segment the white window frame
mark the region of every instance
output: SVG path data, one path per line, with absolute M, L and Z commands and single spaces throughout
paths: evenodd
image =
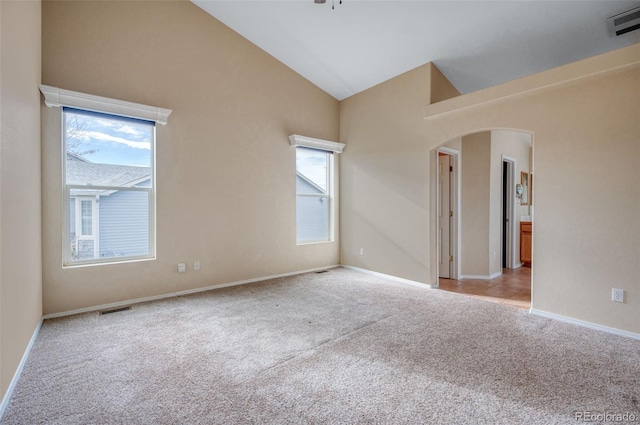
M 146 260 L 154 260 L 156 256 L 156 226 L 155 222 L 156 206 L 155 152 L 156 130 L 156 125 L 153 125 L 151 148 L 150 181 L 150 187 L 93 186 L 89 189 L 85 186 L 66 185 L 66 163 L 65 112 L 61 114 L 62 126 L 62 159 L 63 219 L 62 264 L 63 268 L 80 266 L 106 264 Z M 99 201 L 95 194 L 96 190 L 108 192 L 121 190 L 132 191 L 144 191 L 148 193 L 149 210 L 149 251 L 147 255 L 139 256 L 99 258 L 83 260 L 71 260 L 71 253 L 70 205 L 72 188 L 76 191 L 84 189 L 88 193 L 76 192 L 74 196 L 92 195 L 96 202 L 93 220 L 96 253 L 99 257 L 98 230 L 98 219 L 95 215 L 98 211 Z M 40 90 L 44 96 L 46 107 L 65 107 L 111 115 L 116 119 L 120 117 L 149 121 L 155 124 L 166 124 L 172 110 L 72 91 L 44 85 L 40 85 Z M 76 227 L 79 225 L 76 219 Z
M 335 203 L 334 199 L 335 189 L 335 155 L 343 152 L 345 144 L 336 142 L 292 134 L 289 138 L 291 146 L 310 149 L 321 150 L 329 153 L 327 160 L 327 194 L 298 194 L 297 189 L 295 194 L 297 201 L 298 196 L 322 198 L 327 198 L 328 206 L 328 239 L 298 241 L 298 232 L 296 227 L 296 245 L 307 245 L 335 241 Z M 296 222 L 297 220 L 297 211 L 296 213 Z
M 152 125 L 150 155 L 151 159 L 150 170 L 150 187 L 122 186 L 100 186 L 72 185 L 66 183 L 66 157 L 67 153 L 66 142 L 66 112 L 63 108 L 62 117 L 62 140 L 63 174 L 62 172 L 64 195 L 63 204 L 65 208 L 63 215 L 65 221 L 63 239 L 63 267 L 69 267 L 83 265 L 92 265 L 119 262 L 145 260 L 151 260 L 156 258 L 155 247 L 156 230 L 155 219 L 155 125 Z M 71 233 L 69 212 L 69 207 L 72 197 L 86 199 L 88 194 L 95 199 L 102 195 L 108 195 L 118 191 L 140 191 L 147 192 L 148 202 L 149 241 L 148 242 L 149 250 L 147 255 L 115 257 L 100 257 L 96 226 L 99 225 L 99 218 L 94 216 L 93 223 L 96 239 L 94 243 L 95 255 L 90 259 L 73 259 L 71 247 L 75 244 L 77 250 L 77 241 L 91 238 L 85 238 L 80 234 L 76 233 L 76 241 L 70 241 Z M 76 231 L 82 224 L 78 222 L 81 218 L 80 204 L 76 202 Z M 110 114 L 103 114 L 106 119 L 119 120 L 121 117 Z M 70 113 L 83 112 L 76 109 Z M 99 208 L 93 208 L 94 214 Z

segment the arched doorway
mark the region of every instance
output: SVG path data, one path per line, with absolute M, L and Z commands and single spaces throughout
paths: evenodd
M 432 162 L 436 171 L 432 188 L 435 194 L 432 209 L 435 219 L 437 283 L 441 289 L 464 294 L 517 307 L 529 309 L 531 300 L 531 269 L 523 265 L 521 227 L 532 228 L 533 210 L 530 186 L 533 170 L 533 136 L 531 132 L 508 129 L 494 129 L 467 133 L 446 142 L 432 151 Z M 515 190 L 524 187 L 520 194 Z

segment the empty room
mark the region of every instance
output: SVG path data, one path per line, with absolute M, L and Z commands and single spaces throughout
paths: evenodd
M 0 424 L 131 424 L 367 423 L 394 424 L 639 422 L 640 411 L 640 1 L 426 1 L 0 0 Z

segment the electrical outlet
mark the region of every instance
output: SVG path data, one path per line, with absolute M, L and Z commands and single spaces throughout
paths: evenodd
M 186 272 L 186 263 L 178 263 L 177 269 L 178 273 L 182 273 Z
M 195 261 L 193 266 L 193 270 L 195 271 L 199 271 L 200 269 L 200 263 L 199 261 Z
M 364 248 L 360 248 L 359 254 L 361 255 L 359 256 L 364 256 Z
M 620 289 L 613 288 L 612 291 L 612 301 L 619 302 L 624 302 L 624 290 Z

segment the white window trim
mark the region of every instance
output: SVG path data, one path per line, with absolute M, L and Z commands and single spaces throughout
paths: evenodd
M 332 152 L 338 154 L 342 153 L 346 145 L 342 143 L 308 137 L 295 134 L 289 135 L 290 144 L 291 146 L 312 148 L 313 149 L 318 149 Z
M 172 110 L 73 91 L 40 84 L 39 88 L 45 99 L 46 107 L 65 107 L 143 120 L 165 125 Z M 150 189 L 127 188 L 127 190 L 146 190 L 149 194 L 149 218 L 150 222 L 149 247 L 149 254 L 144 256 L 126 257 L 121 260 L 111 258 L 104 260 L 99 257 L 91 260 L 85 260 L 71 261 L 70 254 L 69 237 L 70 233 L 69 224 L 69 202 L 71 189 L 81 189 L 81 187 L 71 187 L 63 180 L 63 196 L 65 207 L 63 215 L 65 234 L 63 241 L 63 268 L 148 260 L 156 259 L 156 229 L 155 218 L 156 214 L 155 177 L 155 141 L 156 137 L 154 128 L 153 136 L 151 174 L 152 183 Z M 65 166 L 66 162 L 66 148 L 64 148 L 62 172 L 63 178 L 66 174 Z M 97 188 L 92 186 L 92 189 L 115 190 L 120 188 L 111 187 Z M 66 146 L 63 121 L 63 135 L 62 133 L 63 146 Z M 63 120 L 65 114 L 61 114 Z
M 40 84 L 39 88 L 45 98 L 45 104 L 49 107 L 69 107 L 84 110 L 103 113 L 155 122 L 157 124 L 165 125 L 172 110 L 141 104 L 98 96 L 59 88 Z
M 46 85 L 40 85 L 39 88 L 45 99 L 45 105 L 49 107 L 66 107 L 149 121 L 165 125 L 172 110 L 163 108 L 125 101 L 68 90 Z M 63 241 L 63 267 L 74 267 L 90 265 L 107 264 L 156 259 L 155 213 L 155 129 L 154 132 L 154 142 L 152 146 L 152 189 L 140 189 L 149 192 L 150 229 L 149 256 L 130 257 L 114 261 L 114 259 L 102 260 L 98 257 L 90 261 L 70 261 L 67 243 Z M 66 186 L 63 193 L 66 205 L 70 196 L 69 190 L 73 188 L 80 189 L 80 187 L 72 187 Z M 69 222 L 68 211 L 66 208 L 64 216 L 66 233 L 69 234 L 68 224 Z M 113 192 L 116 188 L 107 187 L 101 189 Z M 63 177 L 66 172 L 64 168 L 65 161 L 63 155 Z M 126 190 L 135 190 L 130 187 Z M 64 141 L 64 134 L 61 135 Z
M 329 155 L 328 174 L 328 188 L 329 218 L 329 236 L 328 240 L 297 242 L 297 230 L 296 233 L 296 241 L 297 245 L 304 245 L 331 242 L 335 241 L 335 223 L 336 217 L 334 197 L 335 193 L 335 172 L 334 159 L 333 155 Z M 343 143 L 304 136 L 296 134 L 289 135 L 290 146 L 317 149 L 332 152 L 336 154 L 342 153 L 346 145 Z M 296 190 L 296 197 L 298 195 Z

